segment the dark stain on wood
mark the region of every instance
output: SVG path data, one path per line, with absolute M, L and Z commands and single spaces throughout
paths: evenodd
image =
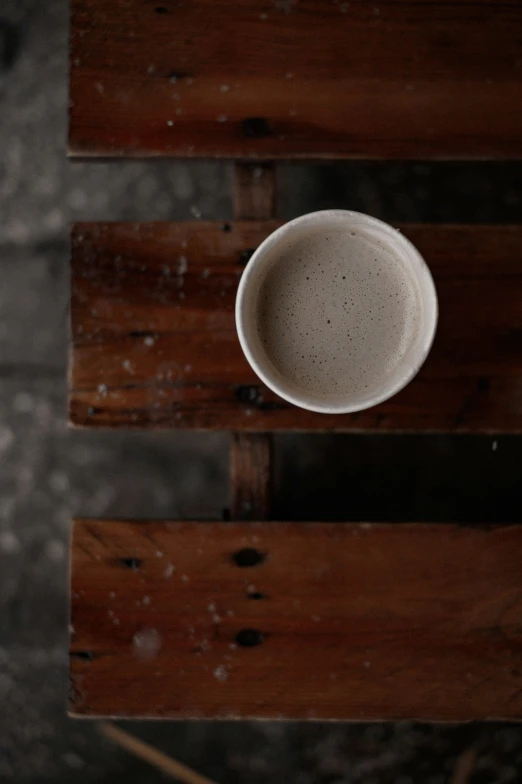
M 242 250 L 240 254 L 240 262 L 242 265 L 246 265 L 254 253 L 256 249 L 254 248 L 250 248 L 248 249 Z
M 235 553 L 232 557 L 235 564 L 241 568 L 247 568 L 257 566 L 263 563 L 266 559 L 266 555 L 253 548 L 243 548 Z
M 258 402 L 261 394 L 261 390 L 260 387 L 252 385 L 240 385 L 235 390 L 237 399 L 241 402 L 256 403 Z
M 139 570 L 143 563 L 142 559 L 131 557 L 129 558 L 119 558 L 118 560 L 122 565 L 131 570 L 135 571 Z
M 255 600 L 262 600 L 268 598 L 268 596 L 260 591 L 254 591 L 249 591 L 246 596 L 250 599 Z
M 69 655 L 71 659 L 77 659 L 83 661 L 92 661 L 94 658 L 94 653 L 90 651 L 71 651 Z
M 247 628 L 249 629 L 241 629 L 236 636 L 236 643 L 241 647 L 256 647 L 260 645 L 264 642 L 264 635 L 259 630 Z
M 273 132 L 270 125 L 266 118 L 258 117 L 253 117 L 251 118 L 247 118 L 242 121 L 242 126 L 243 134 L 248 138 L 266 138 Z

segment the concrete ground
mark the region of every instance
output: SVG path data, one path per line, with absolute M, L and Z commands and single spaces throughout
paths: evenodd
M 148 517 L 217 516 L 228 502 L 227 434 L 67 432 L 65 413 L 66 379 L 68 223 L 77 219 L 146 219 L 231 218 L 231 167 L 221 163 L 159 163 L 69 164 L 66 159 L 67 49 L 68 0 L 0 0 L 0 776 L 0 781 L 110 782 L 118 775 L 128 782 L 160 782 L 161 775 L 101 739 L 95 723 L 72 721 L 65 716 L 67 681 L 67 563 L 71 515 Z M 522 781 L 522 729 L 515 725 L 430 726 L 406 722 L 386 724 L 256 723 L 131 723 L 125 726 L 222 784 L 412 784 L 444 784 L 451 781 L 457 758 L 469 747 L 477 750 L 470 784 L 501 784 Z M 276 513 L 283 518 L 446 520 L 520 520 L 520 439 L 509 437 L 333 437 L 279 436 L 276 441 Z M 285 217 L 331 205 L 352 207 L 392 220 L 520 222 L 521 164 L 355 164 L 282 167 L 280 181 L 280 213 Z M 309 472 L 319 481 L 318 488 L 289 509 L 287 491 Z M 374 491 L 377 480 L 382 488 L 378 498 Z

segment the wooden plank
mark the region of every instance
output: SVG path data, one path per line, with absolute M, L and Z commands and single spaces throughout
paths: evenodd
M 276 182 L 275 167 L 271 164 L 236 164 L 234 168 L 234 214 L 237 221 L 253 220 L 260 221 L 276 218 Z
M 265 520 L 270 518 L 271 502 L 271 486 L 272 436 L 268 433 L 234 433 L 232 438 L 231 459 L 231 482 L 232 498 L 231 515 L 233 520 Z
M 166 224 L 78 224 L 72 231 L 72 351 L 70 371 L 70 420 L 78 426 L 216 428 L 251 431 L 285 430 L 514 432 L 522 430 L 522 227 L 512 226 L 404 226 L 403 230 L 425 256 L 434 275 L 440 299 L 440 319 L 438 333 L 430 357 L 416 379 L 394 398 L 372 409 L 355 414 L 333 416 L 304 411 L 285 403 L 261 384 L 242 355 L 235 331 L 234 302 L 237 284 L 246 260 L 253 250 L 278 223 L 249 221 L 221 225 L 208 223 Z
M 74 528 L 72 562 L 71 711 L 86 716 L 336 719 L 368 720 L 416 718 L 429 720 L 522 719 L 522 526 L 481 528 L 426 524 L 366 524 L 144 523 L 77 521 Z
M 235 158 L 472 158 L 520 158 L 522 154 L 522 103 L 520 42 L 522 35 L 522 8 L 519 0 L 433 2 L 426 0 L 399 0 L 384 3 L 298 0 L 194 0 L 187 2 L 148 0 L 73 0 L 70 71 L 70 153 L 74 156 L 217 156 Z
M 242 433 L 233 433 L 231 449 L 231 517 L 235 520 L 264 520 L 270 518 L 271 505 L 272 453 L 272 435 L 268 433 Z M 276 195 L 275 168 L 273 164 L 260 165 L 237 163 L 234 168 L 234 212 L 237 220 L 252 220 L 261 221 L 273 219 L 276 213 L 275 199 Z

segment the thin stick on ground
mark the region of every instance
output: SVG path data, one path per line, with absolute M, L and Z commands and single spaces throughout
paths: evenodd
M 474 770 L 477 753 L 476 748 L 469 748 L 463 752 L 457 760 L 451 781 L 451 784 L 469 784 L 470 778 Z
M 99 728 L 103 735 L 130 753 L 154 766 L 167 775 L 172 777 L 185 784 L 215 784 L 217 783 L 200 774 L 131 734 L 110 723 L 102 723 Z

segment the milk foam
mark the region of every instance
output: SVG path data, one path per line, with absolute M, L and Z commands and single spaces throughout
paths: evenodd
M 278 372 L 300 391 L 326 400 L 344 398 L 348 401 L 372 395 L 385 385 L 401 360 L 417 339 L 422 321 L 421 295 L 416 279 L 398 255 L 368 232 L 332 227 L 288 240 L 277 251 L 260 283 L 256 307 L 259 334 L 266 357 Z

